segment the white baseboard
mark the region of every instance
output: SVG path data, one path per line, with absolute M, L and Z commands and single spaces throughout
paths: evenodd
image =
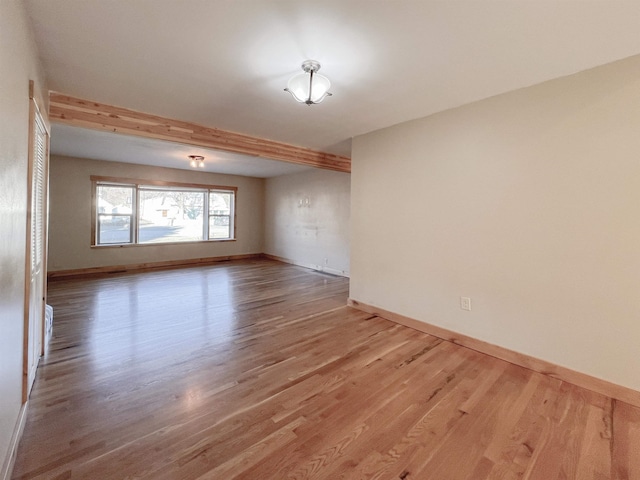
M 9 446 L 6 458 L 5 458 L 2 466 L 2 470 L 0 470 L 0 480 L 10 480 L 13 470 L 17 454 L 19 443 L 23 433 L 26 421 L 28 402 L 23 404 L 20 410 Z

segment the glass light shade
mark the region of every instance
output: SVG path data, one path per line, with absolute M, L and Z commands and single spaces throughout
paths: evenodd
M 328 78 L 318 74 L 314 73 L 312 78 L 313 82 L 311 90 L 311 96 L 309 96 L 310 81 L 311 73 L 302 73 L 292 77 L 288 82 L 287 91 L 292 94 L 295 100 L 301 103 L 320 103 L 327 95 L 331 95 L 328 92 L 331 84 Z
M 204 158 L 203 156 L 195 155 L 191 155 L 189 156 L 190 160 L 190 166 L 194 168 L 204 168 Z

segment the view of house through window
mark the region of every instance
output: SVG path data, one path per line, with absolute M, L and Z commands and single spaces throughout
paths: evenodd
M 135 189 L 130 186 L 103 186 L 99 185 L 97 188 L 97 237 L 96 244 L 111 244 L 130 243 L 133 241 L 132 220 L 133 204 L 135 197 Z
M 132 243 L 143 244 L 185 242 L 234 239 L 234 213 L 235 189 L 211 188 L 196 188 L 176 186 L 159 186 L 138 184 L 130 185 L 96 182 L 96 228 L 95 245 L 128 244 Z
M 139 193 L 139 243 L 177 242 L 184 241 L 196 241 L 204 239 L 203 214 L 205 192 L 144 189 L 140 186 Z
M 210 193 L 209 198 L 209 238 L 214 239 L 229 238 L 232 234 L 233 223 L 232 218 L 234 196 L 232 192 L 215 191 Z

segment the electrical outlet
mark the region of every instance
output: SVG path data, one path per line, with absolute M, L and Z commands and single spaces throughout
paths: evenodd
M 460 297 L 460 308 L 464 310 L 471 311 L 471 298 L 467 297 Z

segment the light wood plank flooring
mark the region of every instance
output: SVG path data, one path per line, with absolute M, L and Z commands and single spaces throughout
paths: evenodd
M 50 283 L 49 301 L 55 308 L 54 336 L 49 354 L 41 361 L 13 479 L 253 479 L 399 479 L 403 480 L 504 479 L 640 479 L 640 409 L 544 376 L 345 306 L 349 281 L 268 260 L 230 262 L 204 267 L 116 275 L 95 279 L 61 280 Z

